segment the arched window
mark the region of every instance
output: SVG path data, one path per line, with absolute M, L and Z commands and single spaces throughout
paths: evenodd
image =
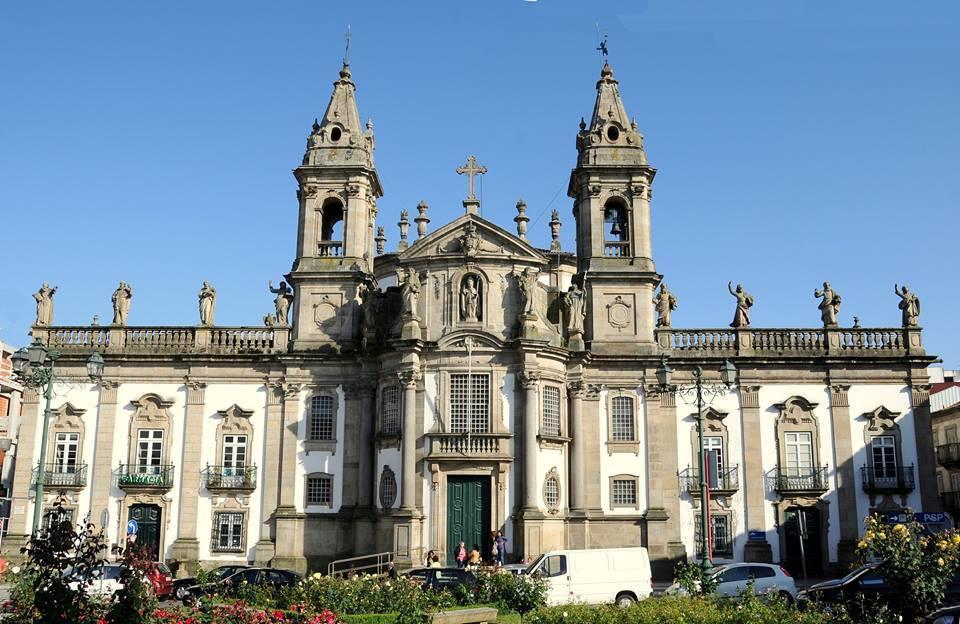
M 629 212 L 625 203 L 617 198 L 612 198 L 604 205 L 604 255 L 614 257 L 630 257 L 629 224 Z
M 344 208 L 342 202 L 338 199 L 332 198 L 324 202 L 321 211 L 320 234 L 320 240 L 318 244 L 318 251 L 320 256 L 342 256 Z

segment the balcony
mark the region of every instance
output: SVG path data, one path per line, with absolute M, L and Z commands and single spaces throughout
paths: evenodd
M 710 473 L 707 484 L 711 495 L 729 496 L 739 490 L 738 465 L 723 468 L 717 475 Z M 681 490 L 686 492 L 695 497 L 700 497 L 700 481 L 698 468 L 689 467 L 679 474 Z
M 914 474 L 914 466 L 892 468 L 885 468 L 881 466 L 862 466 L 861 473 L 864 492 L 877 494 L 906 493 L 915 489 Z
M 940 495 L 941 503 L 944 510 L 952 515 L 956 518 L 960 510 L 960 491 L 949 491 L 947 492 L 941 492 Z
M 338 257 L 342 255 L 342 248 L 343 244 L 342 241 L 326 240 L 318 241 L 318 255 L 322 257 Z
M 630 241 L 604 241 L 604 257 L 625 258 L 630 257 Z
M 165 491 L 171 489 L 173 481 L 173 465 L 149 465 L 121 464 L 117 472 L 117 480 L 118 486 L 126 491 Z
M 827 466 L 812 468 L 790 468 L 782 469 L 778 466 L 773 473 L 773 489 L 782 495 L 786 494 L 793 495 L 820 495 L 829 489 L 829 472 Z
M 429 433 L 430 449 L 429 458 L 434 459 L 488 460 L 493 459 L 504 461 L 511 461 L 509 442 L 513 435 L 509 433 Z
M 82 489 L 87 485 L 87 463 L 80 464 L 45 464 L 42 484 L 46 488 L 50 488 L 59 490 Z M 40 482 L 39 466 L 33 470 L 33 482 L 36 484 Z
M 937 462 L 942 466 L 949 469 L 960 467 L 960 443 L 955 442 L 941 445 L 936 447 Z
M 208 466 L 202 473 L 205 487 L 209 490 L 215 492 L 251 492 L 256 488 L 257 474 L 256 466 L 235 467 L 231 466 Z

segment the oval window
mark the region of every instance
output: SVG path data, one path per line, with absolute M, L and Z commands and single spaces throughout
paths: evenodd
M 335 127 L 331 131 L 330 136 L 331 142 L 338 142 L 341 137 L 342 133 L 340 129 Z
M 610 126 L 607 131 L 607 138 L 612 142 L 617 141 L 619 137 L 619 131 L 616 127 Z

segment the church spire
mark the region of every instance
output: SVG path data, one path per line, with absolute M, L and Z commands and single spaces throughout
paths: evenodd
M 580 157 L 580 164 L 601 164 L 615 159 L 621 164 L 646 165 L 647 161 L 642 136 L 637 130 L 636 124 L 630 120 L 623 104 L 619 91 L 619 83 L 614 77 L 612 68 L 606 61 L 601 71 L 600 79 L 596 84 L 597 93 L 591 121 L 588 125 L 582 121 L 577 138 L 577 146 Z
M 349 62 L 345 59 L 337 81 L 333 83 L 334 88 L 325 113 L 319 121 L 315 120 L 308 141 L 307 150 L 303 160 L 305 166 L 317 166 L 328 165 L 341 166 L 346 160 L 373 167 L 373 154 L 375 145 L 372 127 L 372 122 L 368 121 L 365 129 L 362 124 L 356 100 L 356 86 L 352 79 Z M 360 158 L 353 155 L 358 149 L 363 154 Z

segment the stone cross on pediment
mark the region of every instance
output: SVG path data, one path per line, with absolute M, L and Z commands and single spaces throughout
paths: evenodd
M 476 196 L 475 191 L 475 176 L 487 173 L 487 168 L 478 164 L 475 156 L 470 155 L 467 160 L 465 165 L 457 168 L 456 172 L 461 175 L 466 174 L 469 179 L 469 192 L 467 197 L 463 202 L 464 207 L 466 208 L 468 213 L 475 212 L 479 206 L 479 201 Z

